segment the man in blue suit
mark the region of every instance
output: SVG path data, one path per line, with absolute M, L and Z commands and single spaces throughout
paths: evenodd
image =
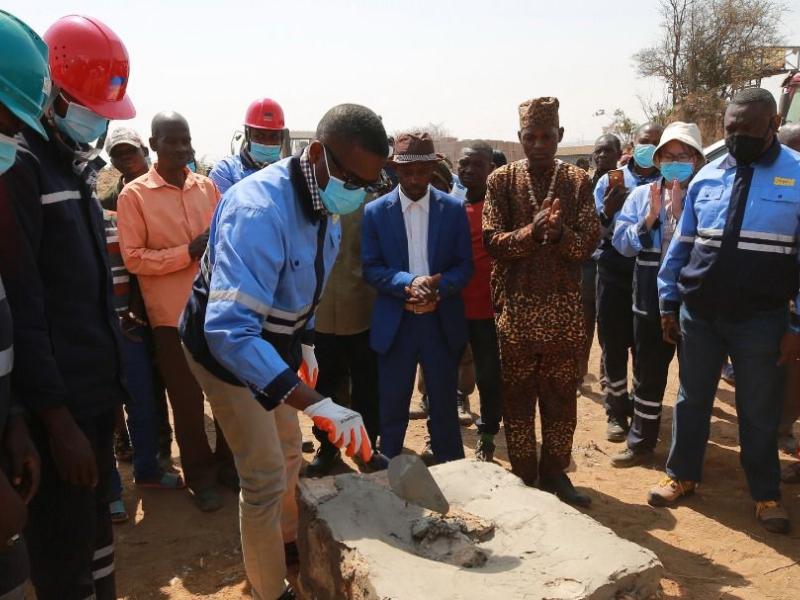
M 466 286 L 473 272 L 469 223 L 462 202 L 430 186 L 435 164 L 444 157 L 435 153 L 433 141 L 427 133 L 406 133 L 397 137 L 392 162 L 399 180 L 399 187 L 366 206 L 362 235 L 363 277 L 379 292 L 372 316 L 371 345 L 378 354 L 381 450 L 389 459 L 402 452 L 417 364 L 421 364 L 427 385 L 431 447 L 437 463 L 464 458 L 456 405 L 458 364 L 469 336 L 460 291 Z

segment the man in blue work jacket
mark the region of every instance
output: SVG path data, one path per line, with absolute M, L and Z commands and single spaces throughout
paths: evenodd
M 627 387 L 628 358 L 629 350 L 635 364 L 635 347 L 633 337 L 633 316 L 631 304 L 634 258 L 621 255 L 613 246 L 612 237 L 618 215 L 629 193 L 638 186 L 657 181 L 661 175 L 652 162 L 656 146 L 660 143 L 663 128 L 655 123 L 647 123 L 639 128 L 634 137 L 635 144 L 632 160 L 620 170 L 623 177 L 622 185 L 613 185 L 608 173 L 600 178 L 594 189 L 595 205 L 602 227 L 603 238 L 593 256 L 597 262 L 598 273 L 596 293 L 598 338 L 602 352 L 602 364 L 604 387 L 604 403 L 608 419 L 607 440 L 615 442 L 625 441 L 629 426 L 629 419 L 633 414 L 633 403 Z
M 780 503 L 777 433 L 782 404 L 783 367 L 789 361 L 800 360 L 800 317 L 789 314 L 789 302 L 798 292 L 798 243 L 800 239 L 800 154 L 781 145 L 775 137 L 780 121 L 773 96 L 763 89 L 751 88 L 737 93 L 726 110 L 724 122 L 728 154 L 703 167 L 689 187 L 683 213 L 659 273 L 658 285 L 663 336 L 674 344 L 680 338 L 680 389 L 673 416 L 673 440 L 666 468 L 667 477 L 649 492 L 648 502 L 655 506 L 669 505 L 694 492 L 701 476 L 713 402 L 725 356 L 730 355 L 737 377 L 736 399 L 742 462 L 759 522 L 770 532 L 787 533 L 790 528 L 789 516 Z
M 318 126 L 315 139 L 299 157 L 287 158 L 235 184 L 222 199 L 211 222 L 209 244 L 180 325 L 188 362 L 212 407 L 232 451 L 241 483 L 240 524 L 245 568 L 256 600 L 293 599 L 295 594 L 285 584 L 286 562 L 282 544 L 293 544 L 297 532 L 296 483 L 301 461 L 301 435 L 296 411 L 303 410 L 320 430 L 328 431 L 330 441 L 369 462 L 373 451 L 360 415 L 314 392 L 313 315 L 338 251 L 341 235 L 338 215 L 358 210 L 366 194 L 382 185 L 382 168 L 388 154 L 387 138 L 380 118 L 364 106 L 345 104 L 328 110 Z
M 282 147 L 287 133 L 283 110 L 277 102 L 269 98 L 260 98 L 252 102 L 248 107 L 245 118 L 245 140 L 239 153 L 223 158 L 212 168 L 208 175 L 222 194 L 238 182 L 268 165 L 280 160 Z

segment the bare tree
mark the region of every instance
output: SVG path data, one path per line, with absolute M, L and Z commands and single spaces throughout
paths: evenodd
M 696 120 L 709 134 L 718 130 L 725 101 L 737 89 L 756 83 L 764 73 L 764 66 L 769 57 L 769 47 L 780 44 L 782 39 L 778 32 L 781 18 L 787 9 L 779 0 L 658 0 L 662 34 L 658 44 L 640 51 L 633 56 L 639 76 L 659 78 L 666 85 L 668 96 L 664 101 L 650 102 L 650 110 L 643 104 L 647 113 L 669 119 Z
M 617 135 L 620 139 L 623 145 L 632 142 L 635 133 L 639 126 L 638 124 L 625 114 L 623 110 L 618 108 L 614 111 L 612 120 L 607 126 L 603 127 L 603 133 L 607 134 L 611 133 Z
M 408 132 L 424 132 L 429 133 L 431 137 L 434 141 L 448 139 L 454 139 L 452 133 L 445 127 L 444 123 L 435 123 L 429 122 L 427 125 L 407 128 L 397 131 L 393 134 L 395 138 L 401 133 Z

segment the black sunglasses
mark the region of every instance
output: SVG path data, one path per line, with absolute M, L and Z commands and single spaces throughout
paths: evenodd
M 362 189 L 368 193 L 375 193 L 385 189 L 389 183 L 388 177 L 382 169 L 378 180 L 374 182 L 366 182 L 348 171 L 344 168 L 331 150 L 327 146 L 323 145 L 326 152 L 337 169 L 344 177 L 342 178 L 344 188 L 348 190 L 353 190 Z

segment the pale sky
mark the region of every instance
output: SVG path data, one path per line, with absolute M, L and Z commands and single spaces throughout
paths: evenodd
M 366 105 L 382 116 L 388 132 L 438 122 L 459 138 L 516 139 L 518 104 L 529 97 L 551 95 L 559 97 L 566 143 L 591 143 L 618 106 L 638 121 L 644 118 L 638 96 L 653 97 L 661 90 L 656 81 L 638 79 L 631 56 L 638 50 L 656 43 L 659 35 L 657 0 L 617 3 L 578 0 L 555 2 L 527 0 L 290 0 L 284 2 L 235 0 L 86 0 L 4 0 L 3 8 L 20 17 L 41 34 L 61 15 L 84 14 L 100 18 L 121 37 L 129 52 L 131 68 L 128 90 L 137 109 L 137 117 L 128 123 L 147 139 L 151 117 L 160 110 L 177 110 L 189 120 L 198 157 L 227 155 L 232 132 L 241 127 L 248 102 L 260 96 L 272 97 L 283 106 L 289 129 L 313 129 L 326 110 L 337 103 L 354 102 Z M 787 43 L 800 45 L 800 9 L 789 14 L 783 27 Z M 602 108 L 607 116 L 593 116 Z

